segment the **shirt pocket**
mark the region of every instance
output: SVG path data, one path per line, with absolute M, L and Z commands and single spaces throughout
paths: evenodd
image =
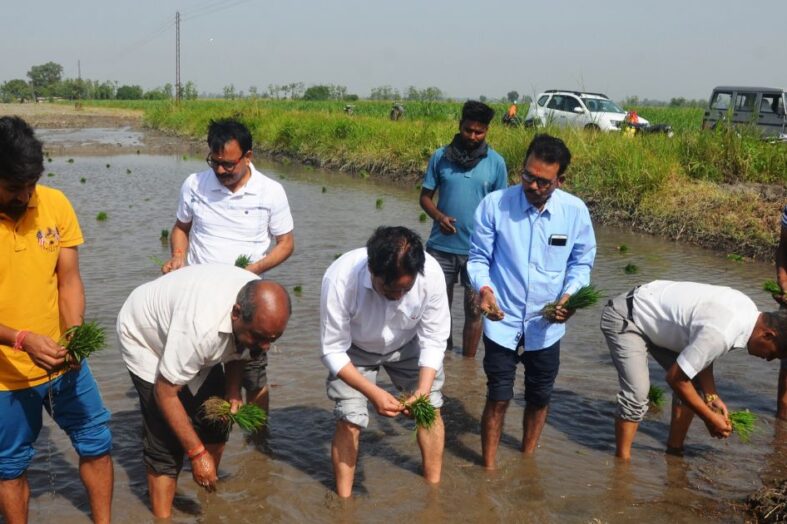
M 271 212 L 270 208 L 260 205 L 246 205 L 240 204 L 232 207 L 232 215 L 239 225 L 239 230 L 250 235 L 254 235 L 267 234 L 269 227 Z
M 571 248 L 570 244 L 567 241 L 566 245 L 561 246 L 557 245 L 551 245 L 547 244 L 544 255 L 543 264 L 544 270 L 548 272 L 563 272 L 565 271 Z
M 398 330 L 410 330 L 415 328 L 422 316 L 422 311 L 418 308 L 406 308 L 399 308 L 391 320 L 392 327 Z

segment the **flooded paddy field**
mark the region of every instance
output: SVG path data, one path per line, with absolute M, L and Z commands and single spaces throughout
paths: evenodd
M 630 466 L 615 463 L 613 421 L 618 380 L 598 325 L 601 305 L 578 313 L 570 320 L 548 422 L 535 457 L 524 460 L 519 452 L 523 404 L 521 371 L 504 429 L 496 472 L 485 472 L 480 465 L 480 418 L 485 398 L 485 378 L 481 364 L 483 347 L 474 361 L 465 359 L 456 351 L 446 355 L 445 407 L 446 445 L 442 484 L 431 489 L 420 480 L 420 456 L 410 420 L 372 416 L 368 430 L 363 433 L 353 500 L 342 501 L 335 497 L 329 453 L 333 429 L 332 403 L 325 396 L 326 370 L 319 360 L 319 298 L 321 275 L 337 254 L 363 245 L 377 224 L 405 225 L 428 237 L 430 223 L 419 222 L 418 192 L 343 175 L 256 161 L 258 169 L 285 185 L 295 222 L 295 254 L 268 275 L 290 290 L 301 285 L 302 293 L 293 296 L 293 314 L 289 327 L 270 354 L 271 409 L 267 442 L 255 444 L 234 432 L 221 463 L 219 493 L 207 494 L 197 490 L 187 470 L 180 478 L 174 522 L 633 522 L 742 522 L 746 515 L 734 504 L 768 480 L 787 477 L 787 437 L 773 419 L 778 365 L 733 352 L 714 366 L 718 388 L 730 409 L 750 409 L 759 416 L 758 429 L 750 444 L 741 444 L 735 435 L 725 441 L 712 440 L 699 420 L 691 428 L 684 459 L 663 454 L 668 428 L 668 409 L 649 413 L 638 434 Z M 86 240 L 79 253 L 87 297 L 87 320 L 98 320 L 112 335 L 116 315 L 130 290 L 160 274 L 151 257 L 168 258 L 168 248 L 159 238 L 161 230 L 172 228 L 180 185 L 189 173 L 207 168 L 201 154 L 196 156 L 131 154 L 100 156 L 58 155 L 56 133 L 41 134 L 54 156 L 40 183 L 63 189 L 77 211 Z M 610 296 L 655 278 L 696 281 L 728 285 L 749 294 L 761 308 L 772 309 L 775 304 L 760 288 L 763 280 L 774 277 L 771 264 L 734 262 L 721 254 L 620 230 L 597 227 L 598 253 L 592 280 Z M 150 522 L 141 452 L 141 424 L 136 395 L 113 336 L 107 349 L 89 360 L 113 419 L 115 474 L 114 520 L 118 522 Z M 31 523 L 58 520 L 61 524 L 87 521 L 87 500 L 78 477 L 77 459 L 66 436 L 47 418 L 29 474 L 32 490 Z M 454 305 L 454 341 L 461 340 L 461 300 Z M 653 383 L 667 389 L 661 369 L 651 363 Z M 631 262 L 640 268 L 638 274 L 625 274 L 624 267 Z M 95 219 L 101 211 L 108 215 L 104 222 Z M 616 247 L 627 244 L 626 254 Z

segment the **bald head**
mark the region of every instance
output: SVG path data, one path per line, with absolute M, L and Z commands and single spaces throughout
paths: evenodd
M 267 351 L 271 343 L 281 336 L 285 329 L 291 313 L 291 304 L 289 295 L 283 286 L 273 281 L 256 279 L 245 284 L 238 294 L 236 303 L 233 307 L 232 314 L 233 330 L 239 350 L 249 348 L 253 356 L 254 352 Z

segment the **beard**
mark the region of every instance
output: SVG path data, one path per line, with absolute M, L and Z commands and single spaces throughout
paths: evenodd
M 27 203 L 13 201 L 6 204 L 0 205 L 0 212 L 17 220 L 26 210 L 28 206 Z

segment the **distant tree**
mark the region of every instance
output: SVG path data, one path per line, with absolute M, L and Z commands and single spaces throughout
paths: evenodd
M 19 101 L 20 102 L 24 102 L 32 99 L 33 94 L 31 86 L 24 79 L 12 79 L 0 85 L 0 97 L 4 103 Z
M 85 99 L 89 97 L 89 85 L 88 81 L 81 79 L 65 79 L 49 87 L 49 96 L 56 96 L 72 100 L 81 99 Z
M 527 95 L 523 95 L 525 96 L 522 96 L 522 102 L 528 104 L 532 103 L 533 100 L 531 96 Z
M 414 86 L 409 86 L 407 89 L 406 95 L 406 99 L 415 101 L 420 99 L 421 94 L 418 89 Z
M 172 85 L 167 83 L 164 87 L 156 88 L 148 91 L 144 93 L 143 98 L 149 100 L 164 100 L 172 98 Z
M 64 68 L 60 65 L 51 61 L 45 64 L 34 66 L 26 73 L 30 80 L 34 93 L 38 96 L 55 96 L 55 87 L 61 80 L 63 69 Z
M 343 97 L 344 102 L 345 101 L 355 101 L 359 100 L 359 96 L 356 94 L 348 94 Z
M 301 98 L 304 92 L 305 87 L 303 82 L 295 82 L 288 84 L 288 90 L 290 93 L 290 99 L 296 99 Z
M 401 95 L 398 90 L 389 85 L 377 87 L 371 89 L 371 93 L 369 98 L 372 100 L 394 100 L 401 99 Z
M 94 89 L 93 98 L 100 99 L 111 99 L 115 98 L 116 85 L 109 81 L 106 81 L 100 84 L 99 85 L 97 80 Z
M 444 94 L 439 88 L 432 86 L 425 88 L 421 93 L 421 100 L 426 101 L 438 101 L 444 99 Z
M 225 99 L 233 100 L 235 99 L 237 95 L 235 89 L 234 84 L 230 84 L 223 87 L 223 95 Z
M 118 88 L 116 92 L 116 98 L 120 100 L 138 100 L 143 98 L 144 93 L 142 87 L 138 85 L 123 85 Z
M 258 97 L 258 87 L 251 85 L 248 90 L 249 92 L 249 96 L 253 99 L 259 98 Z
M 322 100 L 328 100 L 332 98 L 331 86 L 325 85 L 314 85 L 316 86 L 311 86 L 304 91 L 303 98 L 305 100 L 313 101 Z
M 518 101 L 520 97 L 519 93 L 515 90 L 513 90 L 508 92 L 506 96 L 507 100 L 511 103 Z
M 186 100 L 195 100 L 198 96 L 198 92 L 195 83 L 192 81 L 187 81 L 184 87 L 182 87 L 182 98 Z
M 487 102 L 488 98 L 484 95 L 480 95 L 478 99 L 479 99 L 479 101 L 484 103 Z

